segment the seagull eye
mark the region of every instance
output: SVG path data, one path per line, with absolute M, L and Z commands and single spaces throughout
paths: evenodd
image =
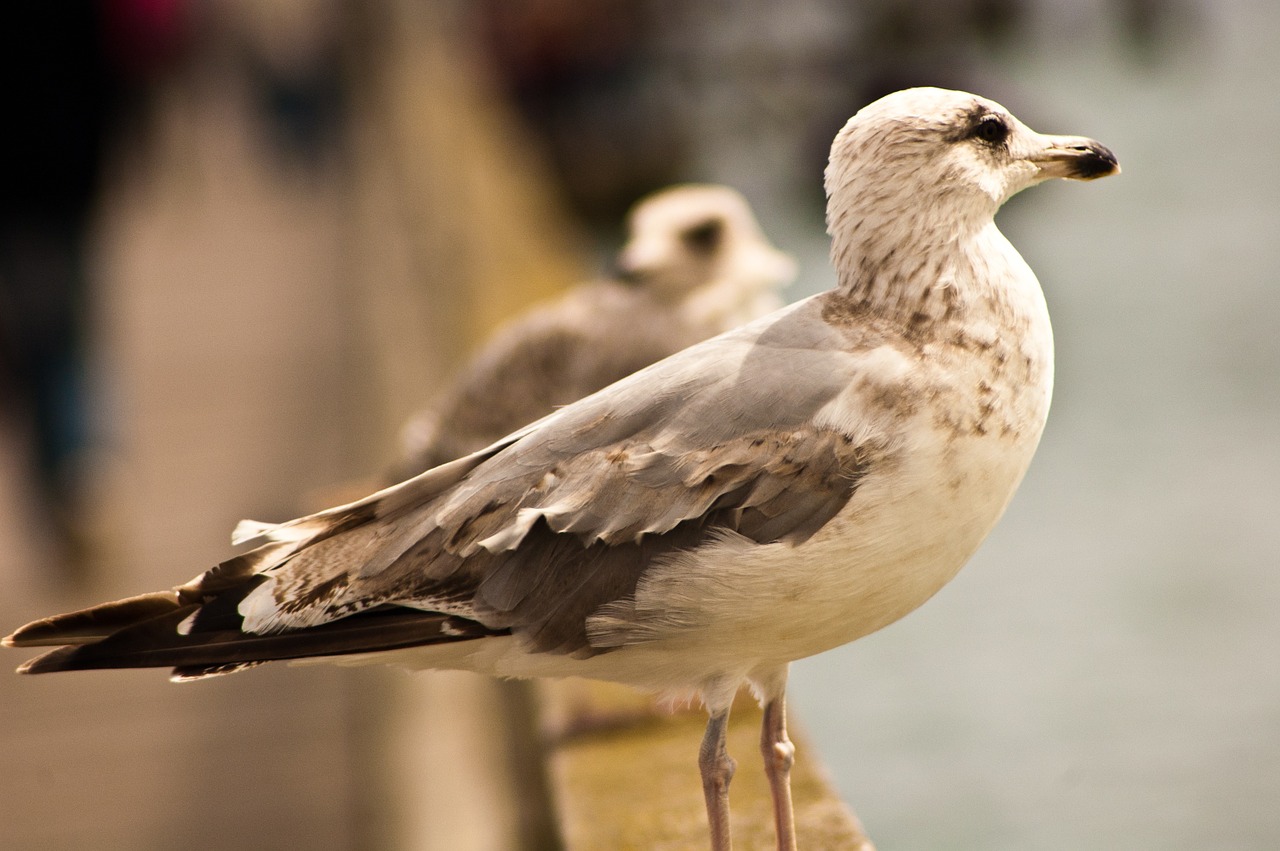
M 1001 117 L 996 115 L 986 115 L 975 124 L 972 130 L 972 135 L 982 141 L 991 144 L 1002 144 L 1009 136 L 1009 127 Z
M 710 219 L 683 231 L 681 237 L 685 244 L 698 253 L 709 254 L 717 248 L 722 238 L 723 224 L 720 220 Z

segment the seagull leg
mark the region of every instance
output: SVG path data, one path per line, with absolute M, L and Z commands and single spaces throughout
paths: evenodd
M 770 784 L 774 814 L 777 851 L 796 851 L 797 844 L 790 786 L 790 772 L 794 761 L 795 749 L 787 734 L 786 724 L 785 694 L 789 665 L 759 669 L 750 678 L 756 695 L 763 709 L 760 744 L 766 773 Z
M 730 851 L 731 843 L 728 790 L 737 764 L 727 752 L 726 738 L 729 709 L 711 713 L 699 753 L 699 762 L 711 836 L 712 851 Z
M 785 714 L 785 698 L 780 694 L 765 703 L 762 727 L 761 744 L 765 769 L 771 788 L 774 812 L 776 838 L 778 851 L 796 851 L 797 847 L 790 784 L 790 771 L 794 761 L 795 747 L 787 736 Z

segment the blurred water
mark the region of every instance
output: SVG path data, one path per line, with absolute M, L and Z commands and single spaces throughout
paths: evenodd
M 1058 346 L 1058 381 L 1053 414 L 1036 462 L 1005 520 L 971 564 L 933 602 L 885 632 L 795 666 L 791 693 L 847 796 L 882 851 L 899 849 L 1280 848 L 1280 506 L 1280 143 L 1280 5 L 1239 0 L 1206 8 L 1158 66 L 1142 64 L 1089 15 L 1046 14 L 1037 40 L 1020 55 L 992 58 L 991 75 L 1006 75 L 1020 97 L 1005 104 L 1041 131 L 1088 134 L 1114 147 L 1125 169 L 1121 177 L 1087 185 L 1061 183 L 1034 189 L 1010 204 L 1000 224 L 1042 278 L 1054 317 Z

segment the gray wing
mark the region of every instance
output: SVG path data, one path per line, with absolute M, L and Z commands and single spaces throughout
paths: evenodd
M 587 636 L 587 618 L 630 598 L 649 566 L 732 533 L 762 543 L 803 541 L 841 511 L 883 448 L 873 428 L 824 426 L 818 413 L 857 379 L 866 366 L 849 338 L 849 323 L 829 322 L 821 296 L 670 357 L 477 452 L 356 502 L 280 525 L 243 524 L 237 537 L 266 541 L 177 588 L 34 622 L 8 640 L 19 645 L 72 644 L 33 660 L 24 670 L 35 672 L 91 667 L 175 665 L 180 676 L 206 676 L 271 659 L 362 652 L 515 632 L 535 650 L 588 655 L 612 648 Z
M 584 619 L 602 605 L 631 595 L 645 569 L 655 558 L 696 547 L 725 529 L 760 542 L 799 542 L 817 531 L 847 503 L 868 465 L 872 450 L 841 431 L 815 425 L 815 414 L 847 386 L 857 362 L 843 349 L 844 339 L 821 319 L 819 302 L 812 300 L 777 316 L 688 349 L 550 416 L 466 461 L 470 468 L 446 489 L 413 495 L 416 479 L 355 510 L 372 516 L 305 519 L 270 534 L 278 542 L 309 528 L 346 528 L 334 536 L 323 531 L 265 570 L 270 582 L 245 601 L 246 628 L 260 631 L 305 627 L 385 604 L 405 605 L 476 619 L 487 627 L 523 633 L 538 649 L 588 653 Z

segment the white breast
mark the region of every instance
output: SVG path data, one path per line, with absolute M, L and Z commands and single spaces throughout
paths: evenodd
M 648 664 L 671 666 L 666 650 L 684 649 L 702 668 L 777 664 L 821 652 L 880 629 L 920 606 L 958 572 L 998 521 L 1030 464 L 1047 416 L 1052 384 L 1052 336 L 1043 296 L 1033 273 L 1010 246 L 999 275 L 984 269 L 1002 298 L 990 303 L 975 297 L 963 323 L 918 350 L 890 343 L 859 354 L 858 379 L 816 416 L 817 424 L 845 431 L 857 441 L 881 441 L 884 450 L 841 514 L 803 545 L 760 545 L 732 535 L 651 571 L 637 590 L 637 611 L 651 615 L 652 629 L 638 629 L 637 677 Z M 997 247 L 1008 245 L 993 227 Z M 627 668 L 612 657 L 610 668 Z

